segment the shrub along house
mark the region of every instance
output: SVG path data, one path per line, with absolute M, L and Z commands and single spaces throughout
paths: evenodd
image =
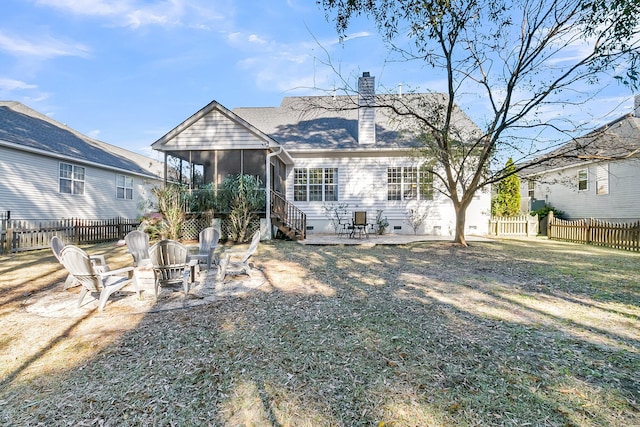
M 19 103 L 3 101 L 0 106 L 0 211 L 11 211 L 11 218 L 22 219 L 49 220 L 67 218 L 98 219 L 125 218 L 134 220 L 143 213 L 143 202 L 150 199 L 152 187 L 162 185 L 163 163 L 138 154 L 88 137 L 62 124 Z
M 433 94 L 375 95 L 374 78 L 365 72 L 358 82 L 358 96 L 324 96 L 286 97 L 279 107 L 263 107 L 238 108 L 231 111 L 213 101 L 154 143 L 153 148 L 187 163 L 203 177 L 203 182 L 219 185 L 227 175 L 240 173 L 257 175 L 269 190 L 266 221 L 293 238 L 304 237 L 305 233 L 326 233 L 335 231 L 326 209 L 346 207 L 345 220 L 350 220 L 353 211 L 366 211 L 368 223 L 374 222 L 378 210 L 389 221 L 388 233 L 452 235 L 455 227 L 455 215 L 451 201 L 438 192 L 432 175 L 420 167 L 430 160 L 416 154 L 419 144 L 409 120 L 395 114 L 390 106 L 424 108 L 438 108 L 442 103 L 443 95 Z M 490 208 L 490 192 L 480 192 L 467 211 L 467 233 L 486 233 Z M 477 126 L 458 108 L 455 119 L 463 137 L 472 138 Z M 409 224 L 411 216 L 425 219 L 415 231 Z

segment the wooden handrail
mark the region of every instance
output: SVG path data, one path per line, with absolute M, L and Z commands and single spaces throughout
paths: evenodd
M 294 205 L 272 190 L 271 191 L 271 215 L 274 216 L 287 227 L 297 231 L 302 239 L 306 238 L 306 214 Z

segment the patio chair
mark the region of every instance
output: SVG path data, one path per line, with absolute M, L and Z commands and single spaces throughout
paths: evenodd
M 353 216 L 353 228 L 351 231 L 351 237 L 354 237 L 357 232 L 360 238 L 364 234 L 367 238 L 368 236 L 366 229 L 367 225 L 367 215 L 366 211 L 354 211 Z
M 188 249 L 179 242 L 171 240 L 161 240 L 152 246 L 149 250 L 150 259 L 154 273 L 155 283 L 155 296 L 158 297 L 160 287 L 171 285 L 181 284 L 186 298 L 190 288 L 189 276 L 196 271 L 192 268 L 195 264 L 189 264 L 188 259 Z
M 261 235 L 259 230 L 254 233 L 249 247 L 242 257 L 240 261 L 231 261 L 232 252 L 225 253 L 225 257 L 221 260 L 220 265 L 219 280 L 223 281 L 227 275 L 241 275 L 239 274 L 251 275 L 251 267 L 248 262 L 249 259 L 257 249 Z
M 188 255 L 190 260 L 206 261 L 207 265 L 207 271 L 210 271 L 212 262 L 217 265 L 218 263 L 215 258 L 214 252 L 218 246 L 219 236 L 219 231 L 210 226 L 199 233 L 199 242 L 198 253 Z
M 54 255 L 61 265 L 62 261 L 60 255 L 61 250 L 66 246 L 61 239 L 57 236 L 53 236 L 50 242 L 50 246 Z M 108 267 L 106 263 L 104 255 L 89 255 L 90 259 L 94 267 L 102 271 L 108 271 Z M 73 275 L 69 273 L 65 281 L 63 289 L 65 290 L 72 287 L 79 286 L 80 284 L 74 277 Z
M 68 271 L 82 287 L 79 297 L 78 304 L 80 308 L 87 293 L 94 292 L 100 292 L 98 310 L 102 311 L 110 295 L 118 291 L 127 285 L 133 282 L 136 292 L 139 298 L 140 293 L 137 283 L 133 277 L 133 267 L 129 267 L 113 270 L 107 269 L 106 271 L 99 267 L 95 268 L 88 254 L 76 246 L 72 245 L 66 245 L 60 252 L 60 258 L 62 263 Z M 126 277 L 122 275 L 126 273 Z
M 133 266 L 137 267 L 145 263 L 150 263 L 149 248 L 149 237 L 147 233 L 139 230 L 133 230 L 127 234 L 124 238 L 127 248 L 127 252 L 131 254 L 133 258 Z
M 338 221 L 337 231 L 338 237 L 346 236 L 349 237 L 354 227 L 352 223 L 347 221 L 348 222 L 344 222 L 341 220 Z

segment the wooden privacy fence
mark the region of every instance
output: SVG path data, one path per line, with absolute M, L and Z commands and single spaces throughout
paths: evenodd
M 0 222 L 0 253 L 13 253 L 23 251 L 48 248 L 52 237 L 57 234 L 65 243 L 82 244 L 87 244 L 121 240 L 129 232 L 138 227 L 140 221 L 131 219 L 119 218 L 93 220 L 75 219 L 49 220 L 41 220 L 7 219 Z
M 629 223 L 613 223 L 597 219 L 583 219 L 571 221 L 555 218 L 550 211 L 548 225 L 548 237 L 552 239 L 591 244 L 632 251 L 640 251 L 640 221 Z
M 492 217 L 489 221 L 489 234 L 499 236 L 534 236 L 538 234 L 538 216 L 524 215 L 513 217 Z

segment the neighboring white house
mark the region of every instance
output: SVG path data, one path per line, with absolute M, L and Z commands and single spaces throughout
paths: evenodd
M 324 207 L 346 205 L 349 220 L 353 211 L 367 211 L 367 222 L 373 222 L 379 209 L 389 222 L 388 233 L 414 234 L 408 222 L 409 212 L 413 211 L 425 216 L 425 222 L 417 229 L 417 234 L 453 235 L 455 228 L 455 214 L 451 201 L 437 191 L 435 178 L 421 167 L 428 159 L 418 155 L 416 149 L 419 145 L 408 119 L 394 114 L 389 105 L 396 104 L 398 108 L 439 108 L 444 96 L 437 94 L 375 95 L 374 78 L 365 72 L 359 79 L 359 96 L 325 96 L 285 97 L 279 107 L 238 108 L 230 111 L 214 101 L 205 107 L 153 144 L 153 148 L 196 164 L 201 168 L 206 181 L 218 184 L 230 173 L 249 173 L 259 176 L 268 187 L 306 214 L 306 225 L 308 233 L 325 233 L 334 231 Z M 490 194 L 489 190 L 478 193 L 467 212 L 465 232 L 483 234 L 487 232 L 490 207 Z M 454 117 L 461 137 L 471 138 L 478 127 L 458 108 Z
M 592 218 L 605 219 L 615 222 L 637 221 L 640 217 L 640 113 L 639 104 L 640 98 L 636 98 L 636 112 L 625 115 L 559 148 L 557 152 L 572 153 L 568 156 L 562 156 L 543 166 L 537 165 L 520 172 L 523 209 L 528 210 L 535 209 L 546 204 L 563 211 L 567 219 Z
M 0 206 L 0 211 L 11 211 L 11 218 L 44 220 L 67 218 L 102 219 L 119 217 L 134 219 L 144 212 L 143 202 L 152 198 L 151 187 L 162 185 L 163 166 L 161 162 L 90 138 L 17 102 L 1 101 L 0 106 Z

